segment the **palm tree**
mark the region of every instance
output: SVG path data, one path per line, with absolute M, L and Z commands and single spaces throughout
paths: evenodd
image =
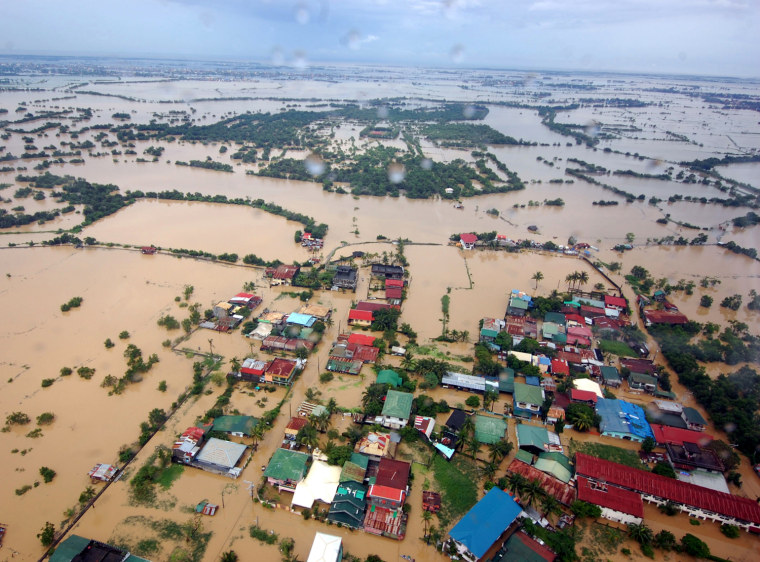
M 460 435 L 464 438 L 473 433 L 475 428 L 474 423 L 472 416 L 466 416 L 460 431 Z
M 424 527 L 424 536 L 428 545 L 429 543 L 429 525 L 432 518 L 432 512 L 425 510 L 422 514 L 423 523 Z
M 580 432 L 584 432 L 589 430 L 593 425 L 594 421 L 592 416 L 590 412 L 585 411 L 581 411 L 575 418 L 573 421 L 573 425 L 574 429 Z
M 338 407 L 336 399 L 333 397 L 331 397 L 328 402 L 326 406 L 327 409 L 330 414 L 332 414 L 336 412 Z
M 251 436 L 253 445 L 257 445 L 258 440 L 262 438 L 264 433 L 264 426 L 261 422 L 252 428 L 251 432 Z
M 297 435 L 297 442 L 302 445 L 306 446 L 310 451 L 318 445 L 318 438 L 317 431 L 315 427 L 311 425 L 307 425 L 300 429 Z
M 535 289 L 537 289 L 538 283 L 545 278 L 541 271 L 536 271 L 531 278 L 531 279 L 536 281 Z
M 237 554 L 233 551 L 228 551 L 223 553 L 220 559 L 220 562 L 238 562 L 239 559 Z
M 533 506 L 537 502 L 541 500 L 545 493 L 539 481 L 537 480 L 530 480 L 524 488 L 521 494 L 521 497 L 528 506 Z
M 238 358 L 234 357 L 229 361 L 230 367 L 233 373 L 237 373 L 239 372 L 241 368 L 241 364 Z
M 407 371 L 411 371 L 415 370 L 416 362 L 411 352 L 406 352 L 401 362 L 401 368 Z
M 490 480 L 492 479 L 495 474 L 497 470 L 497 465 L 492 462 L 488 462 L 483 465 L 481 470 L 482 470 L 484 476 Z
M 312 414 L 309 418 L 310 423 L 320 432 L 324 433 L 330 425 L 330 416 L 329 411 L 317 416 L 313 415 Z
M 579 285 L 583 285 L 587 284 L 589 280 L 589 276 L 588 272 L 584 271 L 578 274 L 578 279 Z
M 488 390 L 484 393 L 483 400 L 484 409 L 491 411 L 490 410 L 490 406 L 498 399 L 498 395 L 495 391 Z
M 493 462 L 497 463 L 501 461 L 507 455 L 511 452 L 512 444 L 505 441 L 500 441 L 488 445 L 489 453 L 489 459 Z
M 545 517 L 552 514 L 559 515 L 562 511 L 559 503 L 557 499 L 550 495 L 546 494 L 541 501 L 541 506 Z
M 508 478 L 508 486 L 511 492 L 517 495 L 521 494 L 524 489 L 528 483 L 525 477 L 518 473 L 511 473 Z
M 469 341 L 469 332 L 468 330 L 464 330 L 459 333 L 459 340 L 463 342 L 465 342 Z
M 480 448 L 480 443 L 474 436 L 468 440 L 466 444 L 469 452 L 473 458 L 476 458 L 478 452 Z
M 568 285 L 568 290 L 572 289 L 574 283 L 577 279 L 577 272 L 573 272 L 575 273 L 568 274 L 565 279 Z
M 637 524 L 631 523 L 627 525 L 630 538 L 637 541 L 640 545 L 651 544 L 653 537 L 653 532 L 645 523 Z

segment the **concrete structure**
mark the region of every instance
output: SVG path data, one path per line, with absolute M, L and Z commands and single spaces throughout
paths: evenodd
M 414 397 L 412 394 L 393 390 L 388 390 L 381 414 L 378 418 L 378 422 L 384 426 L 393 429 L 399 429 L 407 425 L 411 414 L 412 404 Z
M 317 532 L 308 557 L 306 562 L 341 562 L 343 558 L 343 549 L 341 537 L 331 535 L 319 532 Z
M 298 484 L 306 475 L 310 458 L 309 454 L 286 449 L 278 448 L 274 453 L 264 473 L 264 477 L 266 477 L 269 484 L 277 487 L 280 491 L 285 490 L 293 492 Z
M 599 506 L 602 511 L 602 517 L 609 520 L 625 525 L 630 524 L 640 524 L 643 520 L 643 503 L 641 497 L 638 493 L 602 483 L 582 477 L 577 477 L 578 499 Z

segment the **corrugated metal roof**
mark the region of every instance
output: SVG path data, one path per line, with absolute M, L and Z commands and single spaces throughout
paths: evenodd
M 514 521 L 522 511 L 521 507 L 516 503 L 512 497 L 495 486 L 450 530 L 450 536 L 463 545 L 478 558 L 481 558 L 502 534 Z
M 577 479 L 578 499 L 602 507 L 612 509 L 616 511 L 629 514 L 635 517 L 643 518 L 643 503 L 640 494 L 611 485 L 607 486 L 594 486 L 586 478 L 578 477 Z

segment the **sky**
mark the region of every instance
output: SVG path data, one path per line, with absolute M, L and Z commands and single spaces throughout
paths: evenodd
M 300 67 L 329 62 L 382 63 L 411 66 L 601 71 L 760 77 L 760 0 L 57 0 L 0 1 L 0 54 L 90 55 L 205 58 L 261 61 Z

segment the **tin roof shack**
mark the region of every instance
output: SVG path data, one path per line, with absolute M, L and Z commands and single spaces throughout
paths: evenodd
M 227 302 L 218 302 L 213 308 L 213 313 L 216 318 L 219 319 L 227 318 L 234 307 L 234 305 Z
M 366 509 L 366 496 L 368 487 L 361 483 L 353 481 L 344 481 L 339 485 L 330 507 L 328 515 L 328 519 L 334 523 L 339 523 L 347 527 L 354 529 L 359 529 L 363 527 L 364 520 Z
M 297 417 L 292 417 L 286 426 L 284 432 L 285 438 L 291 441 L 295 441 L 297 435 L 299 431 L 309 423 L 308 419 L 299 416 Z
M 536 468 L 519 459 L 515 458 L 507 467 L 507 472 L 519 474 L 530 481 L 537 480 L 546 493 L 554 498 L 562 504 L 566 506 L 570 506 L 576 498 L 576 492 L 574 488 L 551 475 Z
M 383 426 L 393 429 L 400 429 L 408 424 L 411 413 L 413 399 L 413 395 L 409 393 L 392 390 L 388 390 L 381 414 L 378 420 Z
M 264 477 L 266 477 L 269 484 L 276 487 L 281 491 L 286 490 L 294 493 L 297 484 L 306 476 L 311 457 L 305 453 L 279 448 L 275 451 L 264 473 Z
M 301 307 L 298 312 L 305 315 L 312 316 L 322 321 L 328 320 L 330 317 L 332 312 L 331 308 L 325 306 L 314 304 L 309 304 Z
M 235 478 L 239 476 L 242 469 L 236 466 L 249 446 L 211 437 L 203 447 L 189 464 L 207 471 Z
M 704 449 L 694 443 L 687 442 L 682 445 L 667 443 L 665 447 L 669 458 L 674 467 L 678 470 L 690 471 L 696 469 L 701 469 L 711 472 L 723 472 L 725 467 L 715 452 L 709 449 Z
M 442 388 L 448 388 L 450 387 L 471 392 L 484 393 L 487 389 L 494 392 L 499 392 L 499 385 L 497 380 L 480 376 L 450 372 L 446 372 L 441 381 Z
M 326 534 L 317 531 L 308 558 L 306 562 L 340 562 L 343 558 L 343 549 L 341 537 Z
M 696 409 L 689 407 L 684 407 L 681 413 L 682 418 L 686 424 L 686 428 L 693 431 L 697 431 L 701 432 L 706 430 L 708 422 L 705 419 Z
M 404 270 L 403 266 L 374 263 L 371 267 L 371 275 L 374 277 L 382 277 L 386 279 L 404 279 Z
M 644 315 L 645 325 L 648 326 L 659 324 L 678 325 L 688 324 L 688 318 L 682 313 L 675 311 L 644 310 Z
M 355 447 L 355 452 L 368 456 L 371 460 L 378 461 L 382 458 L 387 457 L 391 458 L 395 456 L 396 444 L 392 442 L 389 434 L 370 432 L 359 440 Z
M 123 549 L 104 543 L 73 534 L 70 535 L 57 546 L 49 558 L 50 562 L 149 562 L 149 561 L 134 555 Z
M 203 428 L 197 427 L 190 427 L 183 432 L 178 440 L 173 444 L 172 451 L 172 460 L 179 463 L 188 464 L 193 460 L 200 450 L 206 433 Z
M 272 284 L 282 284 L 291 285 L 294 279 L 300 270 L 299 266 L 282 264 L 273 269 L 269 267 L 264 273 L 272 278 Z
M 515 415 L 529 418 L 540 414 L 540 410 L 545 398 L 545 394 L 543 390 L 540 386 L 534 386 L 519 382 L 514 382 L 514 409 Z
M 604 366 L 600 367 L 602 380 L 605 385 L 610 387 L 617 388 L 622 384 L 622 381 L 619 373 L 616 367 L 610 366 Z
M 243 362 L 240 370 L 237 374 L 237 377 L 243 380 L 256 383 L 260 382 L 260 380 L 269 366 L 269 362 L 247 357 Z
M 231 298 L 227 301 L 234 305 L 239 306 L 244 306 L 251 310 L 252 310 L 259 306 L 262 302 L 262 298 L 251 293 L 244 293 L 240 292 Z
M 346 289 L 355 291 L 358 281 L 357 268 L 345 265 L 340 265 L 336 267 L 336 272 L 333 278 L 333 288 Z
M 97 464 L 87 473 L 93 482 L 100 481 L 105 482 L 109 482 L 113 479 L 119 469 L 111 464 Z
M 482 321 L 482 327 L 479 336 L 479 341 L 489 343 L 494 341 L 500 332 L 506 329 L 506 323 L 504 320 L 491 318 L 484 318 Z
M 497 487 L 493 487 L 478 503 L 473 506 L 451 530 L 449 536 L 459 556 L 468 561 L 473 562 L 490 559 L 499 551 L 506 540 L 516 527 L 516 522 L 522 513 L 522 509 L 511 496 Z
M 643 503 L 641 497 L 638 493 L 602 483 L 582 477 L 577 477 L 578 499 L 599 506 L 602 510 L 601 514 L 603 518 L 625 525 L 630 524 L 640 524 L 643 519 Z
M 598 482 L 641 493 L 643 500 L 663 506 L 670 499 L 679 509 L 691 517 L 736 525 L 747 531 L 760 532 L 760 506 L 756 501 L 721 492 L 673 479 L 580 453 L 576 453 L 575 464 L 576 474 Z

